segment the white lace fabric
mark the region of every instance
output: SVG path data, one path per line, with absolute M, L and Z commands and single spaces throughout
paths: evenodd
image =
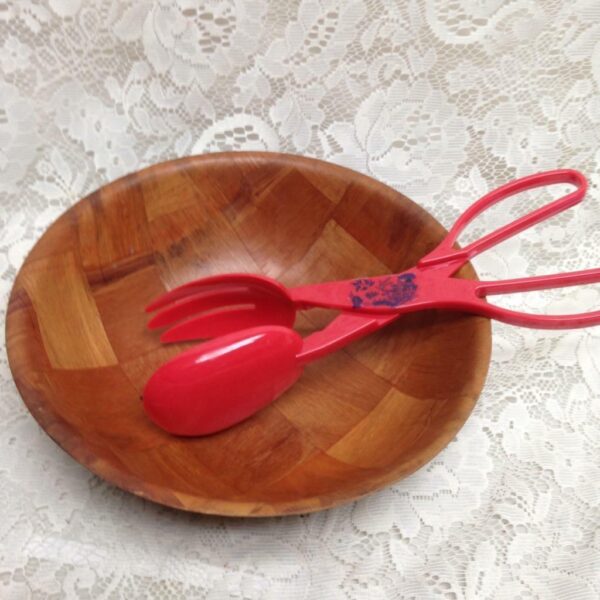
M 127 172 L 177 156 L 229 149 L 267 149 L 315 156 L 360 170 L 406 193 L 447 226 L 481 194 L 513 178 L 547 169 L 571 167 L 585 172 L 592 184 L 584 204 L 484 254 L 475 263 L 482 277 L 497 279 L 600 266 L 600 6 L 596 0 L 511 0 L 363 0 L 241 1 L 0 0 L 0 319 L 4 320 L 10 286 L 29 249 L 55 217 L 85 194 Z M 521 329 L 494 324 L 493 361 L 485 388 L 472 416 L 451 445 L 414 476 L 358 502 L 315 514 L 255 521 L 189 515 L 140 500 L 94 477 L 55 445 L 28 414 L 11 379 L 4 346 L 0 358 L 0 598 L 321 599 L 489 599 L 597 600 L 600 596 L 600 328 L 554 332 Z M 502 301 L 519 310 L 575 312 L 600 308 L 598 285 L 573 290 L 515 296 Z M 481 219 L 482 231 L 517 213 L 513 204 Z

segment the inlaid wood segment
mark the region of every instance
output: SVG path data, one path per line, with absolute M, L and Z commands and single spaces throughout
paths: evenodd
M 326 280 L 381 274 L 410 267 L 442 238 L 444 230 L 431 216 L 399 193 L 363 175 L 313 159 L 271 153 L 225 153 L 186 158 L 157 165 L 111 183 L 77 203 L 51 226 L 29 255 L 14 283 L 7 314 L 7 345 L 11 369 L 27 407 L 50 436 L 81 463 L 100 476 L 140 496 L 185 510 L 239 516 L 265 516 L 314 511 L 356 498 L 405 477 L 434 457 L 455 435 L 472 410 L 484 381 L 490 355 L 490 327 L 487 319 L 439 311 L 409 314 L 385 329 L 307 367 L 299 382 L 275 403 L 234 428 L 206 437 L 185 438 L 168 435 L 147 420 L 140 398 L 145 383 L 155 368 L 190 344 L 160 345 L 158 332 L 147 331 L 144 305 L 163 291 L 195 278 L 222 272 L 255 272 L 277 277 L 290 286 Z M 332 319 L 333 311 L 317 310 L 298 315 L 296 327 L 304 335 Z M 460 274 L 475 277 L 470 266 Z
M 391 384 L 378 377 L 366 367 L 346 354 L 342 352 L 339 356 L 332 355 L 309 365 L 302 377 L 281 399 L 276 405 L 289 421 L 299 429 L 306 432 L 312 442 L 321 449 L 326 450 L 368 415 L 391 388 Z M 315 420 L 315 415 L 319 415 L 319 419 Z
M 154 219 L 149 227 L 154 248 L 153 257 L 162 281 L 170 289 L 194 278 L 217 274 L 228 270 L 238 272 L 258 272 L 259 268 L 234 227 L 223 214 L 210 207 L 204 207 L 200 202 L 194 206 L 165 214 L 159 219 Z
M 40 328 L 43 345 L 42 351 L 46 354 L 52 367 L 56 369 L 72 369 L 102 367 L 117 364 L 117 359 L 109 340 L 84 274 L 79 268 L 72 253 L 57 255 L 27 263 L 21 270 L 23 285 L 29 296 Z
M 388 466 L 395 463 L 405 451 L 405 447 L 413 446 L 427 431 L 437 400 L 426 398 L 416 398 L 404 394 L 392 386 L 389 391 L 365 418 L 329 449 L 329 456 L 368 468 Z M 387 432 L 393 427 L 396 431 L 399 442 L 395 447 L 389 443 Z
M 407 206 L 402 216 L 398 213 L 394 198 L 381 198 L 377 189 L 365 191 L 363 185 L 348 185 L 333 215 L 334 219 L 344 230 L 394 272 L 402 270 L 406 267 L 407 256 L 424 255 L 435 246 L 435 238 L 423 233 L 432 227 L 429 217 L 415 205 Z
M 251 203 L 236 220 L 236 227 L 254 259 L 265 274 L 272 277 L 278 278 L 294 265 L 297 264 L 320 236 L 334 208 L 333 203 L 297 170 L 293 170 L 280 177 Z M 295 201 L 287 200 L 290 190 L 294 190 Z M 260 238 L 253 233 L 257 231 L 262 231 Z

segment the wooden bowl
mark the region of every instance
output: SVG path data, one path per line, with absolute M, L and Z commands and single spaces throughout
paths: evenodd
M 350 170 L 313 159 L 270 153 L 223 153 L 186 158 L 153 166 L 107 185 L 71 207 L 49 228 L 28 256 L 14 283 L 7 316 L 7 343 L 10 365 L 19 391 L 35 419 L 60 446 L 94 473 L 130 492 L 176 508 L 220 515 L 257 516 L 310 512 L 348 501 L 405 477 L 429 461 L 450 442 L 470 414 L 484 382 L 490 355 L 490 322 L 484 318 L 434 310 L 404 317 L 388 328 L 308 367 L 300 381 L 275 403 L 238 426 L 208 437 L 182 438 L 169 435 L 149 422 L 139 397 L 151 372 L 186 345 L 161 346 L 156 332 L 147 331 L 144 304 L 166 290 L 194 278 L 222 272 L 262 272 L 289 285 L 395 272 L 413 265 L 442 238 L 446 231 L 425 211 L 389 187 Z M 323 310 L 303 313 L 296 327 L 303 334 L 322 326 L 332 315 Z M 461 275 L 476 277 L 469 266 Z

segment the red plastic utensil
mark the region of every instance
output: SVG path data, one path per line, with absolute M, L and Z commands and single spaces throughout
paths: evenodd
M 166 342 L 208 338 L 244 328 L 267 324 L 292 326 L 296 311 L 316 306 L 374 313 L 394 313 L 402 305 L 402 312 L 434 307 L 472 311 L 500 320 L 524 326 L 548 328 L 585 326 L 594 323 L 595 314 L 579 316 L 540 317 L 511 312 L 488 304 L 481 299 L 487 295 L 588 283 L 597 280 L 597 270 L 499 282 L 467 282 L 449 278 L 464 262 L 490 247 L 525 229 L 574 205 L 583 198 L 587 185 L 582 174 L 571 170 L 560 170 L 535 175 L 514 181 L 487 194 L 463 214 L 438 248 L 420 261 L 416 268 L 402 274 L 318 284 L 288 289 L 275 280 L 260 275 L 244 274 L 228 274 L 199 279 L 167 292 L 149 305 L 146 311 L 160 310 L 149 322 L 149 328 L 171 326 L 160 338 Z M 488 207 L 505 198 L 526 190 L 556 183 L 570 183 L 578 186 L 573 192 L 501 228 L 460 250 L 452 248 L 459 234 L 469 222 Z M 436 266 L 436 270 L 426 269 Z
M 296 358 L 302 347 L 303 339 L 292 329 L 275 325 L 248 329 L 227 335 L 192 348 L 180 354 L 157 370 L 147 383 L 144 392 L 144 407 L 152 420 L 171 433 L 182 435 L 199 435 L 211 433 L 230 426 L 244 419 L 265 406 L 291 386 L 299 378 L 304 364 Z
M 178 316 L 188 316 L 186 303 L 214 307 L 228 290 L 222 286 L 236 286 L 249 301 L 248 313 L 265 301 L 278 307 L 275 322 L 281 320 L 287 325 L 297 309 L 319 306 L 339 309 L 344 311 L 325 328 L 303 339 L 287 326 L 268 325 L 240 331 L 194 347 L 160 367 L 150 379 L 144 392 L 144 405 L 151 418 L 169 432 L 185 435 L 199 435 L 217 431 L 243 420 L 276 398 L 300 376 L 304 365 L 380 328 L 407 312 L 432 308 L 443 308 L 475 313 L 516 325 L 543 328 L 572 328 L 600 324 L 600 311 L 574 315 L 531 315 L 488 304 L 483 298 L 488 295 L 554 288 L 600 281 L 600 269 L 492 282 L 457 279 L 451 276 L 471 258 L 519 232 L 576 204 L 584 197 L 587 186 L 585 178 L 574 170 L 558 170 L 531 176 L 506 184 L 483 197 L 462 215 L 439 246 L 420 261 L 416 267 L 400 274 L 304 286 L 288 290 L 275 281 L 258 276 L 233 274 L 191 283 L 171 291 L 150 305 L 149 310 L 163 308 L 163 322 L 168 323 Z M 461 249 L 452 248 L 459 234 L 477 215 L 500 200 L 526 190 L 559 183 L 574 184 L 576 190 L 504 226 Z M 193 319 L 177 326 L 181 335 L 193 323 Z M 257 321 L 268 317 L 268 311 L 259 310 Z M 245 322 L 247 314 L 236 322 Z
M 267 324 L 292 327 L 295 319 L 296 308 L 290 299 L 287 289 L 276 281 L 263 276 L 247 274 L 227 274 L 204 278 L 181 286 L 161 296 L 145 309 L 149 312 L 161 309 L 149 322 L 148 327 L 152 329 L 168 326 L 178 321 L 183 321 L 170 328 L 161 335 L 161 342 L 172 342 L 215 337 L 246 328 Z

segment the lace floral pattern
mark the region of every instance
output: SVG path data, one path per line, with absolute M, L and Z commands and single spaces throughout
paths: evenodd
M 462 210 L 489 189 L 512 178 L 548 168 L 574 167 L 589 175 L 591 187 L 584 205 L 475 259 L 481 277 L 499 278 L 600 265 L 600 11 L 595 0 L 528 2 L 524 0 L 406 0 L 296 0 L 130 1 L 112 0 L 11 0 L 0 3 L 0 315 L 3 320 L 10 285 L 28 250 L 52 220 L 81 196 L 125 173 L 175 156 L 231 149 L 268 149 L 312 155 L 360 170 L 406 192 L 448 227 Z M 501 599 L 597 599 L 600 595 L 600 335 L 596 329 L 561 332 L 523 330 L 495 324 L 492 364 L 486 387 L 470 420 L 444 452 L 412 477 L 356 503 L 317 514 L 255 522 L 188 515 L 143 502 L 98 480 L 56 447 L 28 415 L 11 380 L 4 348 L 0 357 L 0 597 L 269 599 L 334 598 Z M 598 287 L 589 286 L 571 291 L 515 295 L 497 300 L 516 309 L 569 313 L 599 308 Z M 474 226 L 473 236 L 519 213 L 518 201 L 494 209 Z

